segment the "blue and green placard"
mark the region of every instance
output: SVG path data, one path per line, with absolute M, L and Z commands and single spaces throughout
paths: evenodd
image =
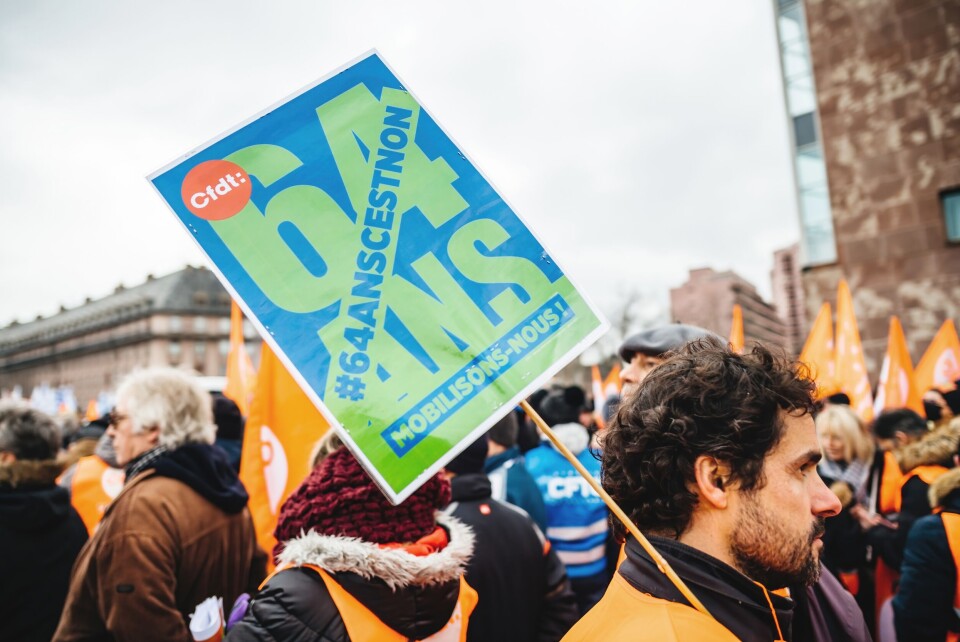
M 606 324 L 525 224 L 376 53 L 372 53 L 253 118 L 149 177 L 152 183 L 209 258 L 215 270 L 292 373 L 392 501 L 398 502 L 604 332 Z

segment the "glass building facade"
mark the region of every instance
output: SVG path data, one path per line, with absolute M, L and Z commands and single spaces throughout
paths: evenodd
M 801 261 L 804 267 L 835 263 L 837 256 L 826 169 L 819 129 L 814 80 L 802 0 L 774 0 L 780 56 L 793 151 L 793 160 L 801 228 Z

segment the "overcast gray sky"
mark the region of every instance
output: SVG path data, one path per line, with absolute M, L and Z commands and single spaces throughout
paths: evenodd
M 688 268 L 734 269 L 768 295 L 772 252 L 797 240 L 798 229 L 771 4 L 769 0 L 542 2 L 331 2 L 322 0 L 257 3 L 247 1 L 161 2 L 0 2 L 0 208 L 4 227 L 0 267 L 0 324 L 28 320 L 108 294 L 119 282 L 128 286 L 206 260 L 150 186 L 144 176 L 371 48 L 377 48 L 433 115 L 491 179 L 584 291 L 603 309 L 611 310 L 622 293 L 634 288 L 666 306 L 667 290 L 684 282 Z

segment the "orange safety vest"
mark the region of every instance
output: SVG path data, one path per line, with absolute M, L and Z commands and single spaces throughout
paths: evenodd
M 955 589 L 953 605 L 955 609 L 960 608 L 960 514 L 952 513 L 942 513 L 941 516 L 945 530 L 949 547 L 953 558 L 954 564 L 957 569 L 957 583 Z M 947 642 L 957 642 L 960 638 L 960 634 L 948 632 L 946 638 Z
M 928 465 L 924 466 L 918 466 L 900 478 L 898 489 L 895 497 L 894 508 L 894 512 L 900 512 L 902 505 L 902 489 L 911 478 L 918 477 L 928 485 L 932 484 L 942 475 L 949 471 L 945 467 L 937 465 Z
M 884 452 L 884 464 L 880 486 L 878 507 L 880 514 L 887 514 L 899 511 L 899 496 L 902 485 L 901 481 L 903 477 L 899 464 L 891 451 Z
M 308 568 L 319 574 L 325 585 L 344 623 L 348 636 L 355 642 L 409 642 L 409 638 L 391 629 L 385 624 L 371 611 L 347 591 L 328 573 L 317 565 L 303 564 L 298 567 Z M 461 575 L 458 602 L 448 622 L 441 630 L 419 642 L 466 642 L 468 621 L 478 602 L 478 594 Z M 273 576 L 282 571 L 294 567 L 293 565 L 281 565 L 260 584 L 261 589 Z
M 124 480 L 124 470 L 110 467 L 102 458 L 92 455 L 78 459 L 71 486 L 71 501 L 91 535 L 103 517 L 106 509 L 123 488 Z

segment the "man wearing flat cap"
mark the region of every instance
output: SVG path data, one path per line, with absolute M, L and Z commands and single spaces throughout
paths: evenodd
M 626 397 L 633 393 L 650 371 L 666 359 L 666 353 L 676 351 L 689 342 L 708 337 L 712 337 L 721 340 L 718 336 L 707 330 L 694 326 L 677 323 L 642 331 L 627 338 L 619 349 L 619 355 L 627 365 L 621 370 L 622 396 Z

